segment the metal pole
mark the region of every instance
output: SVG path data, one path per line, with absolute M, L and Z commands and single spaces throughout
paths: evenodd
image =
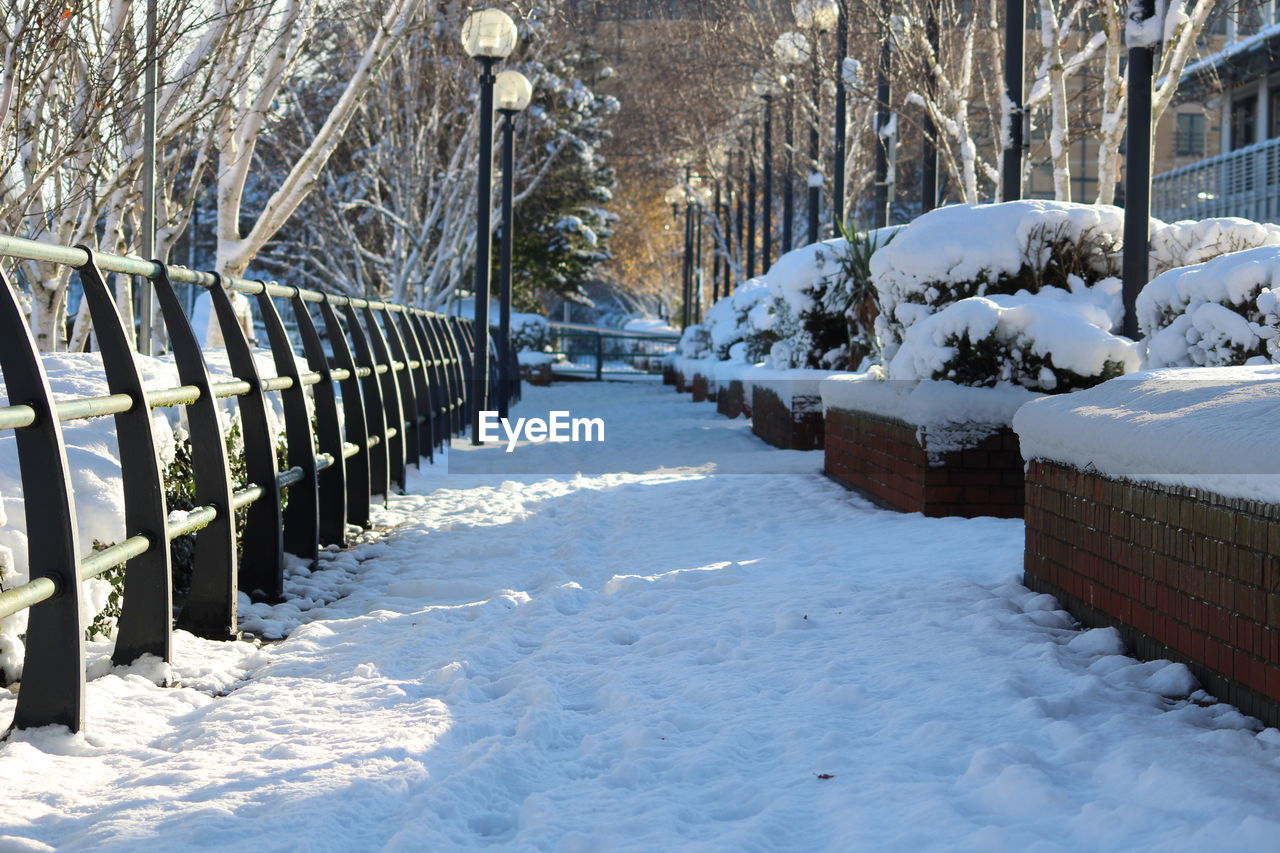
M 496 60 L 490 57 L 479 57 L 483 67 L 480 79 L 480 113 L 479 166 L 477 176 L 477 222 L 473 296 L 476 340 L 471 380 L 472 418 L 472 445 L 480 445 L 480 414 L 488 408 L 489 353 L 490 337 L 489 317 L 491 244 L 491 211 L 494 92 L 495 77 L 493 70 Z
M 719 180 L 716 185 L 714 204 L 715 217 L 721 229 L 727 247 L 731 238 L 729 229 L 723 226 L 723 212 L 722 189 Z M 720 269 L 721 255 L 727 258 L 727 253 L 718 252 L 713 249 L 712 255 L 713 259 L 712 271 L 713 285 L 712 303 L 719 300 Z
M 888 4 L 882 0 L 881 8 L 883 17 L 880 55 L 877 70 L 877 105 L 875 129 L 876 135 L 875 146 L 874 177 L 875 200 L 872 221 L 875 228 L 885 227 L 889 220 L 889 139 L 883 134 L 891 119 L 889 104 L 891 93 L 889 79 L 891 59 L 891 39 L 887 12 Z
M 794 121 L 795 106 L 794 79 L 788 76 L 786 96 L 786 112 L 784 126 L 784 150 L 783 213 L 781 244 L 781 255 L 791 251 L 793 247 L 795 166 Z
M 144 259 L 153 260 L 155 255 L 156 207 L 156 91 L 157 87 L 156 26 L 156 0 L 148 0 L 146 11 L 146 35 L 144 87 L 143 214 L 141 224 L 141 250 Z M 144 355 L 152 355 L 153 311 L 153 294 L 150 280 L 143 278 L 138 282 L 140 315 L 138 352 Z
M 500 311 L 498 341 L 499 362 L 498 369 L 501 392 L 498 402 L 498 410 L 501 418 L 508 418 L 510 393 L 517 378 L 511 375 L 511 328 L 513 225 L 514 145 L 514 127 L 516 111 L 505 109 L 499 111 L 503 117 L 502 131 L 503 139 L 502 162 L 501 230 L 499 284 Z
M 771 265 L 773 197 L 772 152 L 772 95 L 764 95 L 763 185 L 762 235 L 761 240 L 761 273 L 767 273 Z
M 822 114 L 819 107 L 820 93 L 820 70 L 818 54 L 819 33 L 815 31 L 812 35 L 813 42 L 810 47 L 812 95 L 812 112 L 805 110 L 806 120 L 809 126 L 809 172 L 807 176 L 808 192 L 808 233 L 807 242 L 811 244 L 820 241 L 819 223 L 822 189 L 815 181 L 815 177 L 821 174 L 819 146 L 818 117 Z
M 692 206 L 686 199 L 684 230 L 684 243 L 682 261 L 682 328 L 687 328 L 691 323 L 691 291 L 692 263 L 691 254 L 692 232 Z
M 1151 140 L 1152 86 L 1155 48 L 1149 46 L 1130 45 L 1128 52 L 1128 90 L 1129 94 L 1125 186 L 1125 210 L 1123 264 L 1123 293 L 1124 315 L 1122 333 L 1133 340 L 1139 339 L 1135 298 L 1148 281 L 1151 177 Z M 1150 19 L 1155 13 L 1154 0 L 1139 0 L 1140 20 Z
M 745 204 L 742 179 L 740 176 L 736 194 L 736 207 L 734 219 L 738 257 L 741 259 L 743 252 L 745 233 Z M 738 156 L 739 172 L 745 171 L 746 163 L 746 157 L 740 150 Z M 729 293 L 733 290 L 733 277 L 731 273 L 729 287 Z M 740 280 L 742 268 L 738 267 Z
M 930 111 L 926 107 L 924 118 L 924 131 L 922 143 L 921 164 L 921 200 L 922 212 L 928 212 L 937 206 L 937 173 L 938 160 L 936 144 L 937 129 Z M 926 37 L 930 50 L 928 60 L 931 66 L 926 76 L 925 85 L 931 97 L 936 93 L 937 82 L 932 68 L 939 65 L 938 60 L 940 35 L 937 14 L 937 0 L 929 0 L 927 4 L 925 25 Z
M 844 78 L 844 62 L 848 49 L 848 14 L 845 0 L 839 2 L 840 11 L 837 28 L 835 128 L 833 183 L 833 214 L 835 225 L 835 233 L 839 234 L 845 223 L 846 146 L 847 126 L 847 96 Z
M 746 279 L 753 279 L 756 275 L 757 212 L 757 177 L 755 157 L 756 145 L 756 133 L 752 129 L 748 169 L 746 244 Z
M 1006 106 L 1007 112 L 1005 134 L 1007 145 L 1002 152 L 1001 181 L 1001 201 L 1020 200 L 1022 193 L 1023 113 L 1025 0 L 1006 0 L 1005 42 L 1006 46 L 1004 61 Z
M 692 281 L 694 289 L 694 314 L 696 323 L 700 323 L 702 319 L 702 307 L 704 272 L 703 259 L 703 241 L 705 210 L 699 201 L 696 207 L 695 227 L 696 241 L 693 267 L 694 273 Z

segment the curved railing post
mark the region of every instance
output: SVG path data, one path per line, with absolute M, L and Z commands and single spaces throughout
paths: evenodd
M 345 435 L 358 449 L 349 460 L 345 471 L 347 520 L 362 528 L 369 528 L 370 490 L 370 463 L 371 455 L 369 427 L 361 391 L 362 381 L 358 374 L 358 367 L 345 334 L 329 296 L 319 305 L 336 366 L 347 371 L 349 375 L 341 383 Z
M 317 474 L 319 525 L 320 543 L 345 546 L 347 514 L 346 465 L 343 450 L 342 430 L 338 412 L 336 395 L 329 366 L 320 337 L 300 291 L 295 287 L 291 303 L 309 370 L 320 374 L 322 380 L 313 387 L 313 397 L 315 408 L 317 441 L 320 452 L 331 457 L 333 463 Z
M 450 420 L 454 396 L 451 375 L 450 357 L 444 349 L 433 328 L 429 323 L 425 312 L 416 311 L 411 318 L 423 347 L 431 355 L 433 366 L 431 385 L 435 417 L 434 435 L 436 448 L 439 449 L 447 444 L 452 433 L 452 426 Z
M 301 469 L 303 477 L 289 487 L 288 500 L 282 514 L 283 550 L 297 557 L 314 562 L 318 557 L 319 522 L 315 448 L 315 439 L 295 353 L 272 297 L 264 284 L 256 299 L 267 334 L 277 376 L 293 380 L 291 386 L 279 391 L 284 412 L 288 467 Z
M 383 332 L 386 337 L 393 357 L 404 364 L 404 369 L 398 373 L 399 388 L 405 423 L 405 463 L 413 461 L 416 467 L 419 457 L 426 454 L 421 452 L 423 425 L 419 419 L 420 407 L 426 405 L 425 399 L 419 402 L 416 384 L 414 380 L 414 370 L 409 364 L 413 360 L 409 349 L 401 334 L 393 311 L 382 311 Z
M 78 567 L 80 553 L 70 477 L 60 425 L 54 413 L 53 398 L 35 342 L 13 289 L 0 271 L 0 323 L 8 331 L 0 337 L 0 368 L 3 372 L 9 405 L 28 405 L 36 412 L 36 423 L 15 433 L 24 500 L 30 579 L 49 578 L 56 586 L 59 594 L 30 608 L 27 627 L 24 672 L 12 726 L 13 730 L 61 724 L 76 733 L 83 727 L 85 681 L 83 644 L 85 627 L 81 613 Z
M 354 344 L 358 364 L 369 369 L 368 375 L 362 378 L 361 387 L 370 443 L 377 439 L 376 446 L 367 446 L 364 450 L 369 454 L 370 494 L 366 500 L 371 501 L 373 495 L 381 495 L 385 503 L 390 491 L 390 455 L 387 434 L 388 425 L 384 406 L 381 381 L 374 369 L 377 364 L 352 303 L 349 299 L 344 304 L 344 314 L 351 339 Z
M 434 357 L 425 346 L 414 323 L 412 309 L 407 309 L 398 315 L 401 335 L 411 356 L 420 363 L 413 376 L 421 422 L 419 433 L 419 455 L 427 457 L 429 462 L 434 461 L 436 419 L 437 413 L 435 387 L 436 383 Z
M 403 489 L 405 484 L 405 420 L 404 409 L 393 361 L 386 338 L 373 313 L 373 308 L 366 302 L 363 308 L 366 330 L 378 362 L 387 365 L 387 371 L 381 375 L 381 387 L 387 427 L 389 470 L 389 480 Z
M 129 664 L 148 653 L 168 662 L 171 658 L 172 602 L 172 575 L 167 533 L 168 512 L 162 472 L 157 454 L 151 411 L 134 354 L 114 299 L 88 247 L 77 246 L 88 254 L 86 263 L 78 268 L 85 298 L 95 332 L 110 393 L 127 395 L 134 402 L 130 409 L 114 414 L 123 486 L 126 536 L 142 534 L 152 542 L 149 550 L 125 563 L 124 587 L 113 660 L 117 664 Z
M 170 281 L 167 266 L 161 265 L 159 274 L 151 279 L 170 341 L 181 383 L 196 387 L 200 393 L 195 401 L 185 405 L 195 486 L 194 501 L 198 506 L 212 506 L 216 511 L 216 517 L 196 535 L 189 591 L 177 621 L 178 627 L 208 639 L 232 639 L 239 636 L 237 618 L 237 561 L 231 478 L 227 462 L 225 439 L 218 417 L 218 405 L 211 388 L 211 382 L 200 345 Z
M 453 426 L 452 435 L 456 437 L 462 435 L 469 420 L 469 385 L 468 380 L 470 373 L 469 362 L 465 355 L 460 334 L 460 327 L 456 318 L 449 316 L 440 316 L 436 318 L 436 326 L 446 350 L 450 352 L 453 363 L 453 372 L 456 384 L 455 391 L 454 409 L 451 419 Z
M 211 302 L 224 340 L 230 369 L 237 378 L 251 387 L 238 401 L 248 481 L 263 489 L 262 497 L 248 505 L 242 540 L 239 587 L 258 599 L 274 602 L 280 600 L 283 590 L 283 556 L 282 517 L 276 453 L 267 415 L 267 404 L 260 376 L 247 339 L 220 278 L 210 290 Z

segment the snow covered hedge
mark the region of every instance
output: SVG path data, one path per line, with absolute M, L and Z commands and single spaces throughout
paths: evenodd
M 1222 256 L 1193 266 L 1170 270 L 1149 283 L 1137 297 L 1138 324 L 1147 339 L 1147 362 L 1149 367 L 1207 366 L 1211 367 L 1266 363 L 1280 360 L 1280 247 L 1264 247 Z
M 947 206 L 919 217 L 872 257 L 871 269 L 880 306 L 875 335 L 885 363 L 880 375 L 903 380 L 950 380 L 962 385 L 986 387 L 1011 384 L 1038 391 L 1059 392 L 1090 385 L 1138 367 L 1140 354 L 1133 343 L 1113 333 L 1121 321 L 1119 269 L 1124 212 L 1115 207 L 1043 201 L 1022 201 L 1000 204 Z

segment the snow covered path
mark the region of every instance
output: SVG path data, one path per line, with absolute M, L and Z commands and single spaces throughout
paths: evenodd
M 383 517 L 401 528 L 292 580 L 299 602 L 247 612 L 261 630 L 304 622 L 281 644 L 211 644 L 181 635 L 176 669 L 190 687 L 159 689 L 139 675 L 116 672 L 91 682 L 88 733 L 33 732 L 0 746 L 0 850 L 439 850 L 495 846 L 525 850 L 1275 850 L 1280 838 L 1280 731 L 1261 732 L 1229 707 L 1165 698 L 1188 690 L 1183 667 L 1121 658 L 1109 631 L 1076 632 L 1050 599 L 1019 586 L 1022 524 L 998 520 L 933 520 L 875 510 L 819 475 L 821 455 L 773 450 L 705 405 L 653 386 L 581 384 L 529 391 L 519 414 L 561 409 L 607 419 L 607 456 L 620 474 L 550 476 L 425 472 Z M 569 470 L 584 446 L 541 446 L 454 454 L 455 467 Z M 756 466 L 769 475 L 724 474 Z

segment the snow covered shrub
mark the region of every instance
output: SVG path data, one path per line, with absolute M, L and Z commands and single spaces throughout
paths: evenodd
M 847 337 L 847 367 L 857 369 L 862 362 L 875 351 L 874 324 L 879 311 L 871 270 L 871 258 L 877 250 L 890 242 L 901 226 L 894 226 L 862 233 L 849 231 L 842 226 L 844 245 L 839 256 L 842 271 L 826 286 L 821 308 L 827 316 L 844 318 Z
M 1149 367 L 1195 366 L 1227 366 L 1280 360 L 1280 247 L 1264 247 L 1217 257 L 1204 263 L 1167 271 L 1149 283 L 1137 297 L 1138 324 L 1147 340 L 1147 362 Z
M 767 355 L 770 366 L 781 369 L 842 367 L 848 360 L 848 332 L 843 312 L 830 313 L 826 306 L 827 293 L 842 271 L 842 258 L 847 248 L 846 241 L 842 238 L 809 245 L 785 254 L 777 260 L 765 277 L 771 294 L 770 309 L 774 319 L 767 330 L 776 338 Z
M 1167 224 L 1154 222 L 1150 239 L 1151 273 L 1152 279 L 1171 269 L 1199 264 L 1219 256 L 1266 246 L 1280 246 L 1280 225 L 1254 222 L 1239 218 L 1217 218 L 1199 221 L 1185 220 Z
M 541 315 L 526 313 L 512 313 L 510 320 L 511 336 L 513 351 L 518 353 L 524 351 L 543 352 L 547 350 L 550 344 L 550 334 L 547 318 Z
M 682 334 L 678 347 L 680 355 L 685 358 L 696 359 L 708 358 L 712 355 L 711 335 L 705 326 L 701 324 L 692 324 L 686 328 Z
M 958 205 L 936 209 L 916 219 L 871 257 L 870 267 L 881 311 L 875 322 L 876 340 L 886 360 L 892 360 L 911 326 L 961 299 L 996 294 L 1034 293 L 1053 287 L 1065 293 L 1080 294 L 1118 275 L 1124 213 L 1117 207 L 1034 200 L 986 205 Z
M 942 208 L 921 216 L 872 256 L 870 265 L 881 312 L 875 322 L 876 341 L 885 364 L 874 371 L 885 378 L 948 380 L 964 385 L 983 387 L 1012 384 L 1037 391 L 1060 392 L 1087 387 L 1138 367 L 1139 355 L 1135 344 L 1112 333 L 1122 321 L 1121 286 L 1116 274 L 1120 265 L 1123 212 L 1115 207 L 1044 201 L 1024 201 L 989 205 L 964 205 Z
M 761 360 L 774 340 L 762 343 L 759 338 L 759 331 L 753 326 L 753 319 L 759 319 L 762 313 L 756 310 L 771 297 L 767 282 L 757 278 L 742 283 L 731 293 L 717 302 L 707 313 L 704 323 L 708 329 L 715 358 L 722 360 L 730 359 L 735 346 L 754 338 L 758 348 L 763 347 L 764 351 L 757 360 Z M 765 322 L 771 323 L 772 317 L 768 315 Z
M 888 378 L 898 380 L 947 380 L 965 386 L 990 387 L 1012 385 L 1049 393 L 1070 391 L 1090 386 L 1138 368 L 1140 360 L 1138 344 L 1110 333 L 1114 320 L 1104 308 L 1053 287 L 1036 294 L 998 295 L 965 298 L 914 324 L 906 332 L 906 339 L 888 368 Z

